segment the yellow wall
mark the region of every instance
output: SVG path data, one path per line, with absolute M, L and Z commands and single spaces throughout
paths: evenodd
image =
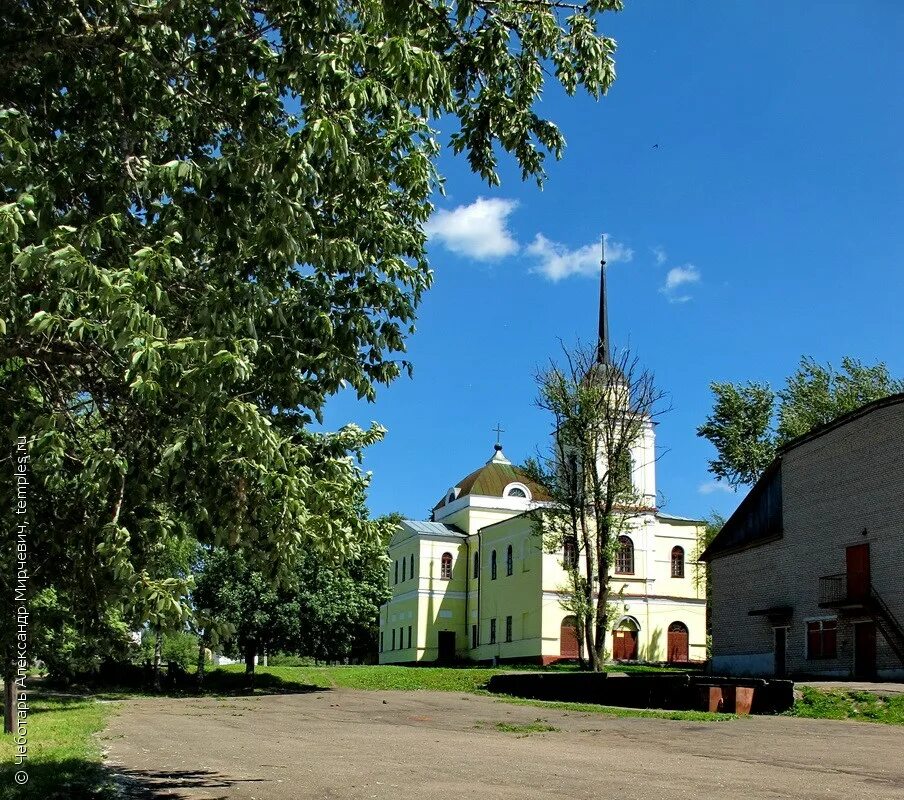
M 464 658 L 468 644 L 464 634 L 467 546 L 464 540 L 450 537 L 430 538 L 422 535 L 417 537 L 405 536 L 394 537 L 389 549 L 390 567 L 389 579 L 394 597 L 381 609 L 380 622 L 383 648 L 379 659 L 380 663 L 404 663 L 416 661 L 435 661 L 438 655 L 438 631 L 451 630 L 456 633 L 456 651 Z M 404 559 L 409 565 L 411 553 L 415 555 L 415 578 L 411 578 L 407 568 L 405 582 L 401 581 L 401 565 L 399 569 L 399 582 L 394 585 L 395 563 Z M 451 581 L 441 578 L 441 558 L 446 551 L 453 556 Z M 412 625 L 412 647 L 407 647 L 407 628 Z M 405 647 L 399 647 L 399 627 L 405 637 Z M 396 634 L 396 650 L 392 649 L 392 630 Z
M 538 654 L 542 635 L 539 591 L 542 562 L 539 537 L 531 535 L 530 523 L 522 517 L 518 517 L 485 529 L 480 535 L 481 573 L 479 605 L 480 621 L 480 645 L 470 656 L 478 660 L 489 660 L 493 658 L 527 658 Z M 512 617 L 511 643 L 506 641 L 506 617 Z M 507 549 L 512 546 L 512 575 L 507 575 Z M 492 552 L 497 552 L 497 578 L 492 580 Z M 496 642 L 490 643 L 491 619 L 496 619 Z M 476 581 L 471 580 L 472 598 L 477 598 Z M 471 626 L 477 621 L 471 616 L 468 628 L 470 637 Z

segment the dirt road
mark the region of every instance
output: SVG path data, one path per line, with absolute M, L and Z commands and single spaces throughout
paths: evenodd
M 714 723 L 694 723 L 652 719 L 622 719 L 507 704 L 488 697 L 426 692 L 366 692 L 342 690 L 309 694 L 220 699 L 143 699 L 124 703 L 105 734 L 109 765 L 131 785 L 135 797 L 144 796 L 138 787 L 153 787 L 152 797 L 243 800 L 362 799 L 394 800 L 474 797 L 528 800 L 571 798 L 669 800 L 677 798 L 839 798 L 904 799 L 904 728 L 881 725 L 764 717 Z M 539 720 L 558 731 L 528 734 L 499 731 L 497 724 L 527 725 Z

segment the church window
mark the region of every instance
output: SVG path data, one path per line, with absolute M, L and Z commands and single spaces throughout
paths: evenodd
M 412 579 L 415 577 L 415 563 L 414 554 L 411 554 L 410 559 L 410 568 L 409 572 Z
M 395 645 L 396 639 L 396 632 L 394 628 L 392 630 L 392 637 L 391 650 L 395 650 L 396 649 Z
M 527 496 L 525 491 L 521 488 L 516 486 L 510 489 L 507 494 L 510 497 L 526 498 Z
M 399 566 L 398 561 L 395 561 L 394 566 L 394 584 L 398 584 L 399 570 Z
M 513 573 L 513 550 L 512 545 L 508 545 L 506 555 L 506 575 L 510 577 Z
M 452 578 L 452 554 L 447 552 L 442 555 L 441 560 L 441 579 L 448 580 Z
M 448 496 L 447 499 L 447 504 L 451 503 L 456 499 L 454 491 L 451 491 Z
M 616 574 L 634 574 L 634 547 L 630 538 L 626 536 L 620 536 L 618 540 L 618 549 L 616 555 L 616 561 L 615 570 Z
M 513 616 L 506 616 L 505 635 L 505 642 L 511 642 L 512 640 Z
M 406 567 L 407 561 L 404 557 L 401 562 L 402 564 L 402 573 L 401 578 L 402 582 L 405 582 L 406 578 Z
M 476 649 L 478 646 L 478 629 L 479 631 L 478 625 L 474 624 L 471 629 L 472 649 Z
M 491 553 L 491 580 L 495 580 L 497 577 L 497 554 L 495 549 Z
M 495 617 L 490 620 L 490 644 L 496 644 L 496 623 L 497 621 Z
M 577 549 L 576 542 L 571 538 L 567 538 L 564 543 L 563 550 L 563 557 L 564 567 L 567 569 L 575 569 L 577 566 Z
M 473 578 L 479 578 L 479 567 L 480 563 L 479 556 L 479 552 L 475 552 L 473 560 Z
M 383 652 L 384 646 L 384 633 L 382 630 L 380 633 L 380 644 L 379 646 L 380 652 Z
M 412 626 L 409 625 L 407 631 L 407 647 L 411 649 L 412 643 Z
M 679 546 L 674 546 L 671 552 L 671 576 L 674 578 L 685 578 L 684 549 Z

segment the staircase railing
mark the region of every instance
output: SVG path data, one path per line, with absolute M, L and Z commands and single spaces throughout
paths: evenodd
M 836 574 L 825 576 L 819 578 L 819 599 L 820 605 L 830 605 L 842 602 L 847 599 L 847 582 L 845 572 Z
M 870 598 L 873 604 L 874 616 L 877 626 L 899 659 L 904 665 L 904 629 L 874 587 L 871 587 Z

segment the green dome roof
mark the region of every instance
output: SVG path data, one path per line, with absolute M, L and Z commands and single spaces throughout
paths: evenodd
M 511 464 L 504 456 L 500 448 L 491 460 L 453 485 L 456 492 L 455 499 L 468 495 L 478 495 L 492 497 L 503 497 L 505 488 L 512 483 L 520 483 L 528 488 L 534 501 L 547 501 L 551 499 L 544 487 L 529 477 L 524 470 Z M 449 502 L 447 494 L 434 507 L 435 511 Z

